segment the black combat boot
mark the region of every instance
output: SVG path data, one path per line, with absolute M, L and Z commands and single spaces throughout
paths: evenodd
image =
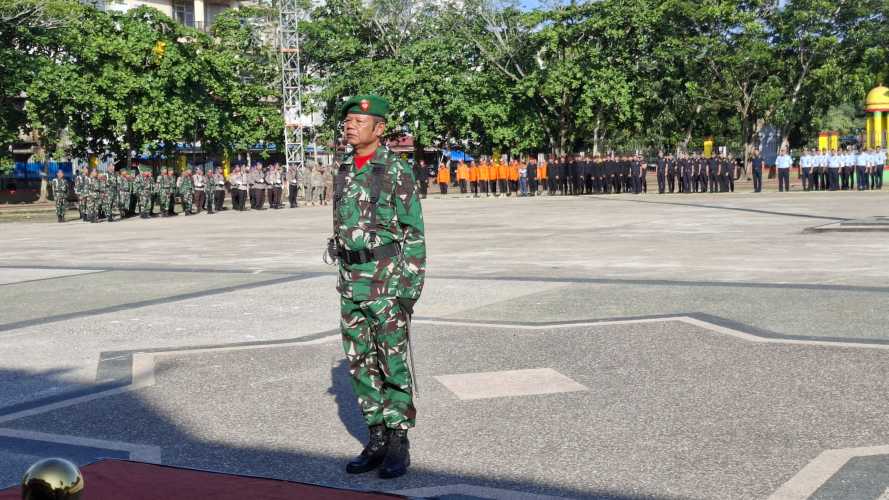
M 347 473 L 354 474 L 358 474 L 368 472 L 376 468 L 381 464 L 387 456 L 388 442 L 388 434 L 385 425 L 381 425 L 369 426 L 369 439 L 368 443 L 359 456 L 348 463 L 346 469 Z
M 59 223 L 63 223 L 64 221 L 64 217 L 60 215 L 60 216 L 57 217 Z
M 395 429 L 389 431 L 388 448 L 383 465 L 378 474 L 381 479 L 390 479 L 399 477 L 405 474 L 410 464 L 409 442 L 406 429 Z

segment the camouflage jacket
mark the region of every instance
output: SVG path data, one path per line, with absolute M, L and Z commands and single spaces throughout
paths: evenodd
M 118 192 L 120 186 L 121 178 L 119 174 L 115 173 L 108 176 L 107 179 L 108 188 L 109 192 L 116 196 Z
M 96 196 L 103 197 L 108 194 L 108 183 L 106 179 L 95 179 L 90 186 L 91 193 Z
M 67 198 L 68 190 L 68 183 L 64 178 L 60 179 L 58 177 L 51 180 L 51 184 L 52 192 L 54 200 L 64 200 Z
M 343 197 L 335 207 L 335 236 L 341 248 L 354 251 L 369 249 L 394 243 L 400 244 L 402 251 L 400 255 L 363 264 L 349 265 L 340 260 L 337 291 L 344 297 L 356 301 L 372 300 L 381 297 L 398 297 L 418 299 L 423 288 L 426 266 L 426 252 L 423 217 L 412 170 L 406 163 L 400 160 L 387 147 L 379 147 L 369 162 L 361 170 L 356 170 L 352 153 L 346 156 L 342 165 L 348 172 L 344 180 Z M 381 193 L 377 204 L 376 235 L 375 241 L 371 241 L 371 191 L 374 165 L 382 165 L 385 169 L 381 182 Z
M 75 177 L 75 187 L 74 191 L 79 197 L 85 195 L 88 191 L 89 177 L 82 174 L 80 174 Z

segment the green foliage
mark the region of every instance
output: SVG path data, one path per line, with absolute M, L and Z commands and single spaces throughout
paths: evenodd
M 856 129 L 863 95 L 875 84 L 889 80 L 889 5 L 883 0 L 744 0 L 609 0 L 565 3 L 530 11 L 486 0 L 435 2 L 404 0 L 332 0 L 304 5 L 307 16 L 300 24 L 306 112 L 320 113 L 326 121 L 312 132 L 320 142 L 334 142 L 338 132 L 338 107 L 346 97 L 359 93 L 380 93 L 393 102 L 388 135 L 411 134 L 419 146 L 460 147 L 477 153 L 596 152 L 642 149 L 699 149 L 706 135 L 738 152 L 751 150 L 761 127 L 771 124 L 796 143 L 806 143 L 820 128 Z M 108 150 L 125 159 L 131 152 L 170 151 L 172 143 L 198 141 L 208 150 L 243 150 L 261 141 L 281 143 L 280 76 L 273 41 L 278 15 L 272 1 L 225 12 L 217 17 L 209 35 L 192 30 L 145 6 L 123 14 L 98 12 L 72 0 L 5 0 L 0 6 L 0 146 L 6 146 L 27 126 L 36 128 L 50 151 L 64 134 L 74 155 Z

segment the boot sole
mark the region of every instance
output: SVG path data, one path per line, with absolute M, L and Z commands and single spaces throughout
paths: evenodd
M 383 462 L 383 459 L 380 459 L 378 463 L 373 463 L 363 467 L 352 466 L 351 464 L 347 464 L 346 471 L 349 474 L 362 474 L 373 471 L 381 466 Z
M 384 469 L 379 471 L 378 476 L 381 479 L 392 479 L 400 477 L 406 474 L 410 465 L 410 459 L 408 458 L 403 469 L 400 469 L 396 471 L 388 471 Z

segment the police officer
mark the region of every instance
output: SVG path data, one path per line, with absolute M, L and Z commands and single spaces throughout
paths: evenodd
M 753 156 L 751 160 L 751 165 L 753 174 L 753 178 L 754 192 L 758 193 L 762 191 L 762 173 L 763 161 L 760 155 L 759 150 L 753 150 Z
M 381 143 L 389 107 L 388 102 L 378 96 L 364 95 L 348 99 L 341 109 L 347 142 L 351 146 L 338 170 L 334 190 L 334 246 L 330 249 L 338 257 L 340 274 L 338 289 L 341 296 L 341 330 L 353 386 L 369 430 L 369 440 L 362 453 L 347 465 L 347 473 L 363 473 L 378 468 L 380 478 L 394 478 L 405 474 L 410 463 L 407 431 L 415 425 L 416 411 L 413 402 L 413 382 L 408 360 L 410 315 L 423 287 L 426 264 L 426 253 L 423 218 L 414 178 L 410 167 Z
M 786 149 L 782 149 L 780 154 L 776 160 L 776 166 L 778 174 L 779 192 L 790 191 L 789 182 L 789 175 L 792 164 L 792 160 Z

